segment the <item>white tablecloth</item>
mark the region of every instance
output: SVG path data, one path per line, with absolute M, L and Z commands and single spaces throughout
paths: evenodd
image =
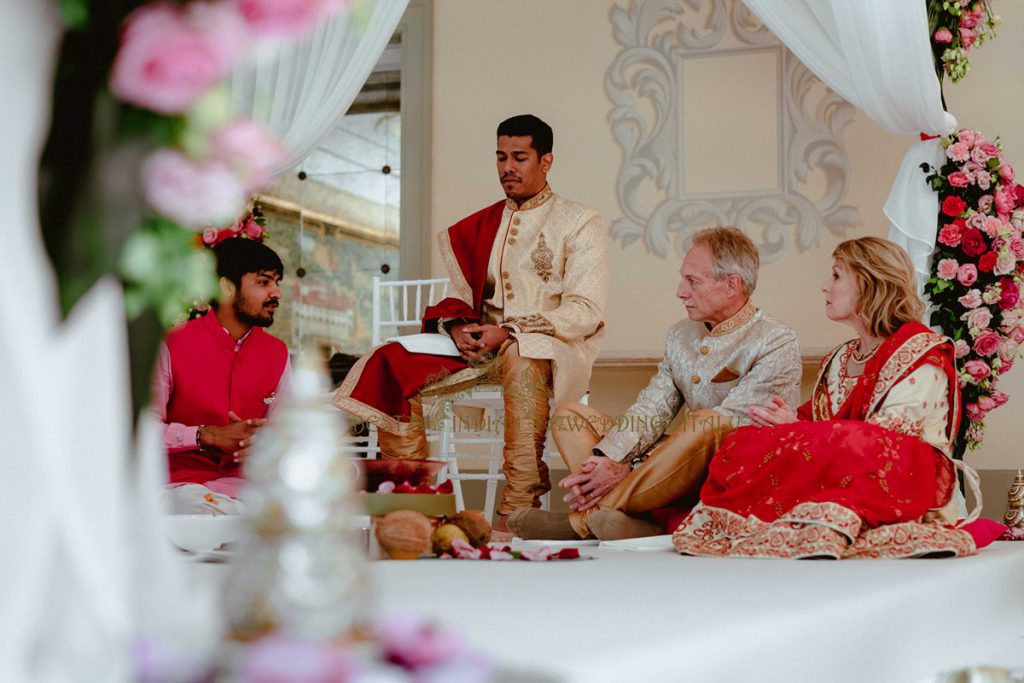
M 610 681 L 890 681 L 905 683 L 933 677 L 937 671 L 981 663 L 1022 663 L 997 661 L 1016 651 L 1024 632 L 1024 543 L 997 543 L 977 557 L 949 560 L 779 561 L 682 557 L 670 552 L 644 553 L 583 549 L 598 559 L 547 563 L 447 561 L 375 562 L 372 570 L 382 609 L 410 610 L 462 628 L 474 643 L 510 667 L 546 673 L 558 680 L 586 682 Z
M 682 557 L 670 552 L 627 552 L 589 547 L 581 551 L 598 559 L 541 563 L 434 560 L 373 562 L 370 573 L 378 611 L 415 613 L 462 630 L 473 644 L 516 673 L 503 680 L 584 682 L 741 681 L 923 683 L 940 671 L 981 664 L 1024 667 L 1024 543 L 996 543 L 976 557 L 948 560 L 781 561 Z M 228 564 L 196 564 L 190 567 L 194 581 L 205 583 L 224 579 Z

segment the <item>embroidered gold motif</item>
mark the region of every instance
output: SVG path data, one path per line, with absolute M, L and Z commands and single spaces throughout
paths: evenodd
M 527 211 L 539 207 L 549 200 L 554 194 L 549 185 L 545 185 L 545 187 L 536 195 L 525 202 L 520 207 L 512 198 L 506 198 L 506 207 L 511 211 Z
M 537 245 L 531 254 L 531 259 L 535 271 L 544 282 L 549 282 L 553 271 L 553 252 L 548 246 L 544 237 L 543 232 L 539 236 Z
M 748 302 L 736 314 L 716 325 L 710 331 L 708 336 L 721 336 L 732 332 L 738 329 L 751 319 L 758 309 Z
M 556 330 L 554 324 L 541 314 L 533 314 L 525 316 L 507 318 L 506 322 L 517 327 L 522 333 L 536 333 L 554 336 Z

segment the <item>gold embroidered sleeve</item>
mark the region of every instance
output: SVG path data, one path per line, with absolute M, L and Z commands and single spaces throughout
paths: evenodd
M 508 327 L 517 333 L 534 333 L 554 336 L 556 331 L 554 324 L 542 314 L 533 314 L 529 315 L 509 318 L 502 326 Z

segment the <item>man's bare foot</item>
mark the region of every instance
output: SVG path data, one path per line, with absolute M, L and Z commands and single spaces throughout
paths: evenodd
M 512 541 L 514 537 L 513 533 L 509 529 L 507 523 L 507 515 L 499 515 L 497 522 L 492 528 L 491 538 L 491 542 L 507 543 Z

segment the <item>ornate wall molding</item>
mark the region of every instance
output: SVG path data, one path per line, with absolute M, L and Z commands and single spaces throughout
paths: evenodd
M 606 72 L 605 89 L 613 104 L 609 117 L 614 137 L 624 152 L 617 182 L 618 201 L 624 215 L 612 223 L 612 236 L 626 246 L 642 239 L 648 250 L 665 258 L 672 246 L 679 255 L 685 252 L 694 231 L 712 224 L 736 225 L 757 243 L 764 261 L 776 259 L 793 243 L 800 252 L 818 243 L 824 229 L 841 236 L 862 222 L 857 208 L 843 204 L 849 185 L 850 165 L 842 143 L 843 132 L 856 109 L 826 87 L 791 54 L 740 0 L 630 0 L 628 7 L 614 6 L 609 14 L 614 37 L 622 49 Z M 687 195 L 683 178 L 683 101 L 685 85 L 681 72 L 686 59 L 736 56 L 756 52 L 777 53 L 779 182 L 776 188 L 752 191 L 724 191 L 698 195 Z M 813 172 L 820 172 L 825 182 L 814 197 L 804 196 L 802 186 Z M 656 187 L 658 203 L 652 209 L 649 191 L 641 198 L 641 185 Z

